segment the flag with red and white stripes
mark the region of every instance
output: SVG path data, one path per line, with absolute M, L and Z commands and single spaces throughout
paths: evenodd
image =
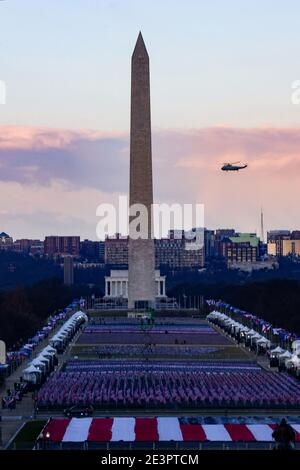
M 130 417 L 115 417 L 113 418 L 92 418 L 50 419 L 43 431 L 44 436 L 47 434 L 51 442 L 102 442 L 125 441 L 129 442 L 138 441 L 150 442 L 159 441 L 192 441 L 203 442 L 207 441 L 232 442 L 268 442 L 272 441 L 272 434 L 277 425 L 273 424 L 190 424 L 176 417 L 160 417 L 156 418 Z M 291 424 L 295 431 L 296 435 L 296 441 L 300 443 L 300 424 Z

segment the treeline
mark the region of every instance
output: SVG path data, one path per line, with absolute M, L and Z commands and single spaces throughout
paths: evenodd
M 234 286 L 230 288 L 224 288 L 220 296 L 233 305 L 236 305 L 243 309 L 254 313 L 265 319 L 275 325 L 279 327 L 285 328 L 289 331 L 294 332 L 300 335 L 300 282 L 296 280 L 278 279 L 266 282 L 257 282 L 246 285 Z
M 45 280 L 31 286 L 18 287 L 4 292 L 0 292 L 0 338 L 6 342 L 8 348 L 16 349 L 36 333 L 36 331 L 42 327 L 49 316 L 68 305 L 75 297 L 85 296 L 91 295 L 91 290 L 86 286 L 82 286 L 78 285 L 70 287 L 65 286 L 59 279 L 55 279 Z
M 215 283 L 207 284 L 201 283 L 195 284 L 187 283 L 183 283 L 170 290 L 168 294 L 177 298 L 182 295 L 193 296 L 203 295 L 207 298 L 221 299 L 237 307 L 255 314 L 279 327 L 285 328 L 300 335 L 300 281 L 296 280 L 280 279 L 246 283 L 241 284 L 229 283 Z
M 0 251 L 0 289 L 4 290 L 14 288 L 20 285 L 24 285 L 28 286 L 32 284 L 36 283 L 45 279 L 50 279 L 55 277 L 62 278 L 62 271 L 59 266 L 52 261 L 45 258 L 34 257 L 27 254 L 10 252 Z

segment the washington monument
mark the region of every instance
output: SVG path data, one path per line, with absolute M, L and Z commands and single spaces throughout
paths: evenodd
M 139 34 L 132 57 L 131 68 L 131 119 L 130 142 L 130 188 L 129 203 L 131 208 L 136 204 L 142 204 L 147 210 L 147 237 L 137 239 L 133 237 L 132 221 L 138 217 L 139 213 L 134 210 L 135 217 L 131 212 L 129 229 L 128 292 L 128 307 L 133 308 L 141 306 L 153 307 L 155 300 L 155 255 L 152 225 L 153 219 L 152 211 L 153 197 L 152 168 L 151 129 L 150 94 L 149 58 L 142 35 Z

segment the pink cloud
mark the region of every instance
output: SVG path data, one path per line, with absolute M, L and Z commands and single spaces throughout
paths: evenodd
M 91 141 L 95 141 L 104 137 L 107 138 L 113 138 L 120 137 L 122 134 L 112 133 L 104 133 L 99 131 L 87 130 L 78 130 L 80 131 L 68 130 L 52 129 L 40 127 L 4 126 L 0 126 L 0 150 L 13 149 L 17 149 L 24 150 L 29 149 L 38 150 L 50 148 L 55 149 L 59 149 L 66 148 L 76 141 L 85 139 Z
M 300 220 L 300 210 L 298 202 L 300 198 L 299 174 L 300 168 L 300 130 L 295 128 L 257 128 L 249 129 L 225 127 L 216 127 L 190 130 L 153 130 L 154 193 L 156 202 L 198 202 L 205 203 L 206 225 L 214 227 L 223 226 L 233 226 L 241 230 L 256 230 L 259 226 L 259 207 L 263 204 L 266 214 L 266 226 L 270 228 L 281 227 L 294 228 Z M 15 183 L 26 192 L 26 200 L 30 201 L 32 214 L 42 210 L 40 201 L 52 201 L 44 206 L 47 213 L 51 210 L 66 215 L 74 200 L 80 201 L 84 190 L 85 204 L 77 204 L 76 220 L 86 221 L 87 206 L 92 238 L 94 234 L 96 200 L 95 193 L 101 192 L 101 198 L 107 202 L 114 199 L 118 193 L 128 193 L 129 139 L 127 135 L 87 130 L 76 131 L 6 126 L 0 128 L 0 190 L 5 184 L 5 194 L 16 190 Z M 6 218 L 6 212 L 22 212 L 21 189 L 11 198 L 7 198 L 0 207 L 2 228 L 7 230 L 5 220 L 9 226 L 11 219 Z M 246 170 L 232 174 L 222 172 L 220 168 L 224 161 L 245 161 L 250 165 Z M 23 216 L 19 231 L 30 232 L 30 221 L 26 229 L 26 217 Z M 53 229 L 59 229 L 57 216 Z M 63 209 L 62 200 L 69 201 Z M 78 224 L 78 234 L 82 230 Z

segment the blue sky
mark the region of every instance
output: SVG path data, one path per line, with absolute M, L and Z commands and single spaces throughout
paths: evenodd
M 0 124 L 46 126 L 64 128 L 87 128 L 110 131 L 129 129 L 130 56 L 139 30 L 141 29 L 151 57 L 153 126 L 160 128 L 196 128 L 200 126 L 226 125 L 247 127 L 271 125 L 282 126 L 298 125 L 300 118 L 300 108 L 290 104 L 291 83 L 300 77 L 299 42 L 300 20 L 300 5 L 299 1 L 239 0 L 165 0 L 161 1 L 123 0 L 6 0 L 0 3 L 1 34 L 0 39 L 0 78 L 7 82 L 7 106 L 0 108 Z
M 95 239 L 97 205 L 103 202 L 116 202 L 118 195 L 128 193 L 130 85 L 130 60 L 139 29 L 143 34 L 151 60 L 151 91 L 153 143 L 154 192 L 155 202 L 201 203 L 205 204 L 205 225 L 211 228 L 232 227 L 242 231 L 259 230 L 260 208 L 264 207 L 266 229 L 283 228 L 296 228 L 300 217 L 300 190 L 298 178 L 300 165 L 300 107 L 291 103 L 292 83 L 300 78 L 300 0 L 273 1 L 267 0 L 120 0 L 5 0 L 0 2 L 0 80 L 6 81 L 7 103 L 0 106 L 0 229 L 16 237 L 43 237 L 50 234 L 76 234 Z M 246 161 L 249 165 L 246 171 L 234 175 L 221 173 L 220 168 L 225 161 Z

